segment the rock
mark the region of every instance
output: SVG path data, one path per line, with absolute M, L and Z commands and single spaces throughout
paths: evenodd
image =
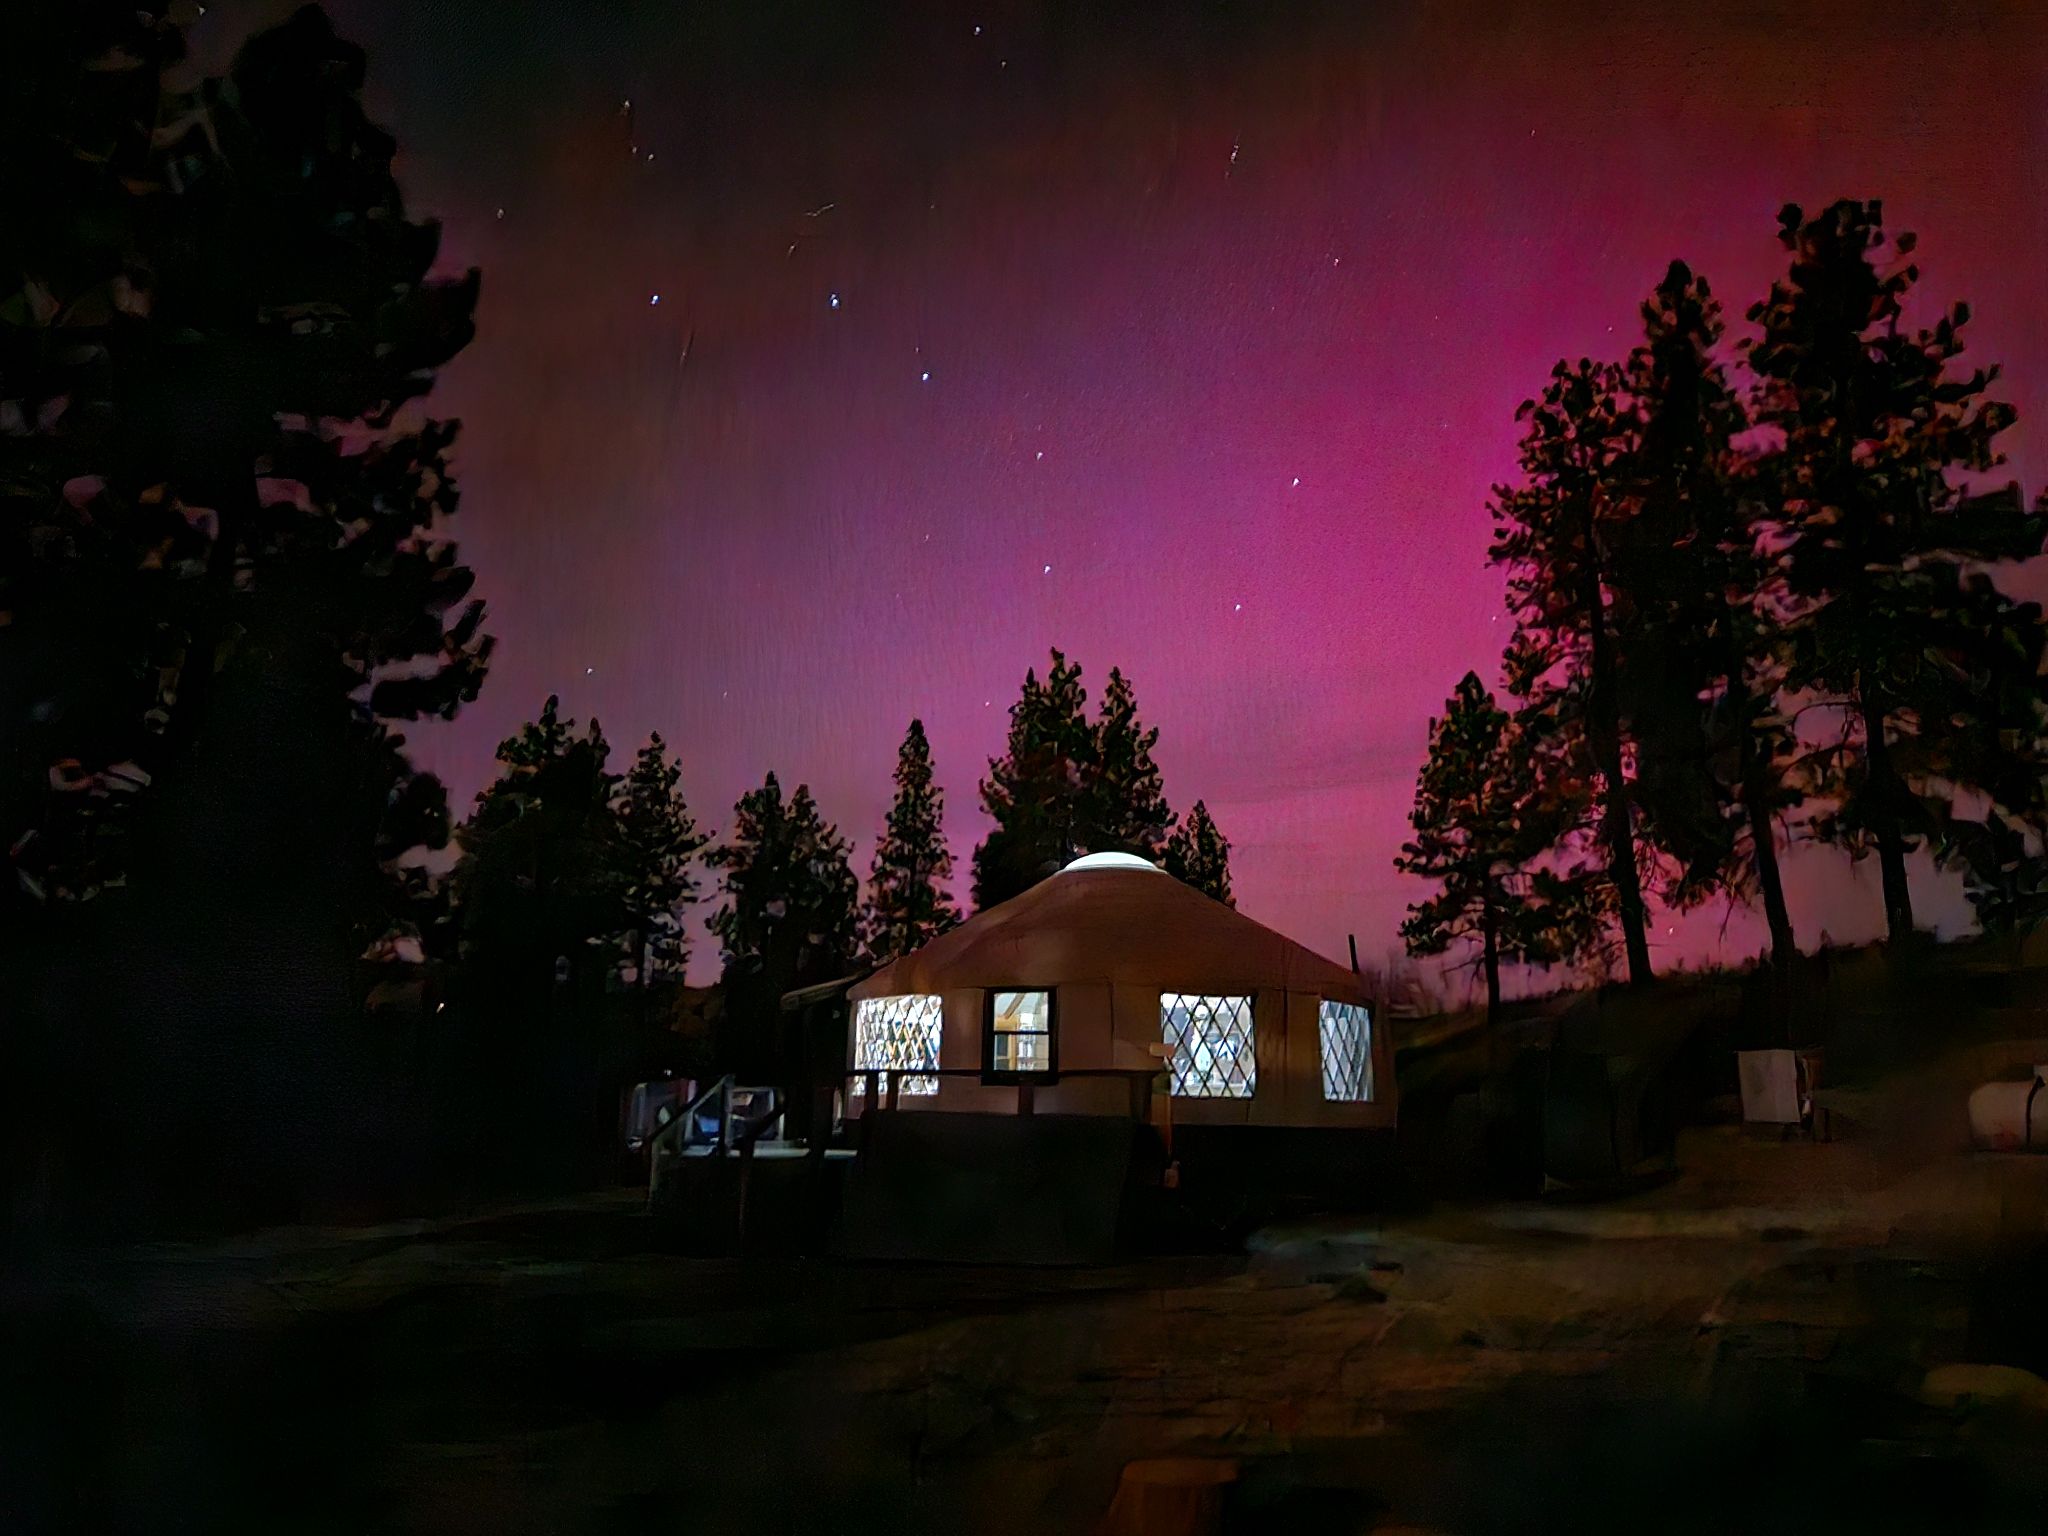
M 1115 1497 L 1099 1529 L 1100 1536 L 1214 1536 L 1221 1531 L 1225 1493 L 1240 1475 L 1237 1461 L 1231 1459 L 1182 1457 L 1135 1461 L 1125 1465 Z
M 1929 1371 L 1921 1388 L 1921 1400 L 1937 1408 L 1998 1404 L 2048 1416 L 2048 1381 L 2017 1367 L 1992 1364 L 1950 1364 Z

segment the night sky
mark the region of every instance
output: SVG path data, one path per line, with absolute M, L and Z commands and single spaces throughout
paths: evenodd
M 1516 409 L 1560 355 L 1620 355 L 1635 339 L 1637 304 L 1675 255 L 1705 272 L 1737 317 L 1778 268 L 1777 207 L 1878 195 L 1894 228 L 1918 231 L 1928 301 L 1971 300 L 1975 358 L 2001 361 L 2023 421 L 2006 442 L 2030 496 L 2048 476 L 2048 309 L 2039 296 L 2048 237 L 2048 28 L 2031 8 L 1771 2 L 1697 6 L 1434 4 L 918 5 L 345 0 L 329 10 L 370 55 L 372 109 L 397 135 L 412 209 L 444 219 L 448 263 L 485 269 L 479 340 L 445 373 L 435 409 L 463 417 L 461 541 L 500 640 L 490 685 L 456 724 L 413 734 L 462 807 L 489 774 L 492 747 L 552 691 L 627 751 L 654 728 L 685 752 L 687 791 L 713 829 L 767 769 L 809 784 L 867 861 L 906 720 L 926 720 L 962 861 L 983 828 L 974 793 L 1023 672 L 1057 643 L 1083 663 L 1093 696 L 1112 663 L 1132 675 L 1176 806 L 1204 797 L 1231 839 L 1240 907 L 1340 958 L 1347 930 L 1377 960 L 1421 886 L 1392 872 L 1430 716 L 1468 666 L 1490 679 L 1508 621 L 1486 552 L 1488 485 L 1512 470 Z M 1822 852 L 1788 870 L 1801 939 L 1871 937 L 1881 926 L 1875 874 Z M 1716 909 L 1659 936 L 1661 956 L 1756 953 L 1759 925 Z M 277 3 L 214 5 L 193 40 L 210 63 Z M 1921 886 L 1922 913 L 1957 928 L 1962 905 Z

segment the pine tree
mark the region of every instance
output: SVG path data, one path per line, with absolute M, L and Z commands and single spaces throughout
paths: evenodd
M 720 943 L 729 987 L 737 983 L 754 1008 L 772 1007 L 785 992 L 844 975 L 857 953 L 858 884 L 849 864 L 850 846 L 833 825 L 824 822 L 806 786 L 800 785 L 786 803 L 775 774 L 768 774 L 762 787 L 742 796 L 735 808 L 731 834 L 707 855 L 707 863 L 720 871 L 724 901 L 709 923 Z
M 1642 308 L 1646 340 L 1629 358 L 1627 389 L 1637 431 L 1618 473 L 1634 511 L 1615 530 L 1614 586 L 1621 592 L 1620 689 L 1636 753 L 1636 791 L 1652 838 L 1677 866 L 1667 898 L 1684 907 L 1721 891 L 1761 894 L 1777 963 L 1788 966 L 1798 954 L 1777 860 L 1776 819 L 1799 799 L 1785 772 L 1794 742 L 1777 701 L 1780 636 L 1770 612 L 1768 563 L 1759 550 L 1762 504 L 1755 467 L 1744 462 L 1736 446 L 1750 425 L 1718 354 L 1724 327 L 1709 285 L 1676 261 Z
M 580 735 L 550 696 L 538 717 L 498 746 L 499 777 L 478 795 L 473 812 L 456 833 L 461 856 L 451 878 L 459 911 L 465 970 L 477 992 L 501 1007 L 507 999 L 523 1011 L 550 994 L 566 961 L 571 981 L 582 985 L 610 972 L 617 962 L 619 941 L 636 914 L 629 904 L 632 885 L 616 807 L 620 778 L 608 770 L 609 746 L 596 719 Z
M 310 6 L 243 47 L 228 77 L 179 94 L 165 80 L 183 42 L 161 8 L 88 4 L 40 8 L 33 53 L 8 52 L 36 84 L 20 92 L 11 69 L 0 96 L 36 115 L 9 123 L 0 190 L 0 271 L 25 280 L 0 307 L 0 397 L 25 430 L 0 429 L 0 609 L 8 617 L 2 696 L 37 701 L 33 712 L 5 723 L 4 828 L 19 878 L 5 887 L 58 901 L 92 897 L 130 873 L 136 811 L 156 811 L 152 883 L 173 907 L 191 907 L 193 878 L 254 881 L 285 855 L 273 838 L 291 828 L 311 876 L 353 893 L 320 905 L 347 912 L 354 939 L 378 917 L 358 873 L 396 831 L 376 814 L 389 801 L 418 804 L 394 722 L 453 714 L 479 687 L 490 649 L 468 572 L 441 530 L 457 502 L 447 460 L 453 424 L 395 419 L 469 339 L 477 282 L 432 279 L 438 228 L 407 219 L 390 166 L 396 146 L 361 111 L 362 57 Z M 221 860 L 186 845 L 198 828 L 243 855 Z
M 1151 757 L 1159 732 L 1139 722 L 1133 688 L 1119 669 L 1112 669 L 1099 706 L 1081 837 L 1087 852 L 1123 852 L 1158 862 L 1175 818 L 1163 797 L 1161 775 Z
M 947 888 L 952 876 L 952 856 L 943 835 L 943 795 L 934 782 L 931 752 L 921 720 L 912 719 L 902 744 L 894 777 L 895 797 L 874 855 L 863 927 L 869 963 L 879 966 L 918 948 L 961 921 Z
M 2039 737 L 2039 613 L 2006 597 L 1977 566 L 2032 558 L 2043 549 L 2044 518 L 2026 515 L 2017 495 L 1968 498 L 1950 476 L 1989 470 L 2001 461 L 1995 439 L 2015 419 L 2012 407 L 1988 395 L 1998 370 L 1956 371 L 1968 309 L 1959 303 L 1927 330 L 1903 329 L 1902 307 L 1918 276 L 1910 233 L 1886 245 L 1880 204 L 1842 200 L 1810 220 L 1792 205 L 1779 218 L 1790 270 L 1749 314 L 1763 332 L 1749 353 L 1761 386 L 1758 419 L 1781 434 L 1778 535 L 1794 619 L 1789 689 L 1837 705 L 1846 725 L 1841 744 L 1813 753 L 1813 765 L 1838 808 L 1815 825 L 1857 857 L 1878 855 L 1889 936 L 1899 943 L 1915 931 L 1906 855 L 1925 838 L 1940 841 L 1956 785 L 2002 777 L 2000 740 L 2018 742 L 2025 780 Z
M 698 884 L 690 865 L 708 839 L 699 831 L 680 788 L 681 764 L 670 757 L 659 733 L 653 733 L 638 754 L 621 787 L 617 807 L 622 852 L 628 876 L 625 902 L 634 919 L 638 951 L 630 958 L 643 989 L 656 979 L 681 979 L 686 969 L 689 949 L 685 926 L 685 909 L 697 900 Z
M 1628 512 L 1618 469 L 1630 444 L 1630 425 L 1619 368 L 1584 360 L 1558 363 L 1540 400 L 1525 401 L 1516 414 L 1526 425 L 1519 452 L 1522 484 L 1496 486 L 1491 509 L 1496 526 L 1490 558 L 1508 568 L 1507 596 L 1518 627 L 1504 658 L 1509 690 L 1520 700 L 1522 737 L 1558 787 L 1571 786 L 1581 795 L 1581 825 L 1561 828 L 1560 837 L 1593 835 L 1602 847 L 1612 910 L 1620 923 L 1630 982 L 1643 986 L 1651 977 L 1631 786 L 1625 770 L 1620 665 L 1609 602 L 1615 528 Z
M 1168 873 L 1226 905 L 1234 907 L 1229 868 L 1230 843 L 1214 822 L 1203 801 L 1198 800 L 1175 828 L 1164 849 L 1163 866 Z
M 1437 895 L 1411 908 L 1400 930 L 1410 955 L 1444 954 L 1453 944 L 1476 940 L 1487 987 L 1489 1023 L 1497 1020 L 1501 998 L 1500 967 L 1505 963 L 1549 964 L 1585 949 L 1595 914 L 1584 877 L 1571 878 L 1537 865 L 1558 838 L 1557 816 L 1575 813 L 1546 804 L 1537 769 L 1517 726 L 1475 674 L 1467 673 L 1430 729 L 1429 755 L 1419 774 L 1411 824 L 1414 834 L 1395 861 L 1397 871 L 1440 883 Z
M 10 6 L 0 61 L 0 670 L 0 987 L 22 989 L 0 1009 L 22 1032 L 60 1041 L 73 1082 L 53 1102 L 91 1103 L 107 1125 L 147 1115 L 155 1154 L 116 1173 L 162 1186 L 122 1192 L 115 1206 L 133 1211 L 276 1180 L 279 1201 L 299 1195 L 322 1161 L 341 1178 L 377 1122 L 363 1098 L 359 1035 L 342 1027 L 361 999 L 364 958 L 431 917 L 438 889 L 420 861 L 449 831 L 441 787 L 407 760 L 402 722 L 452 715 L 477 692 L 489 658 L 481 607 L 445 533 L 457 501 L 448 453 L 455 429 L 418 408 L 440 368 L 470 340 L 477 279 L 437 277 L 438 228 L 408 216 L 392 168 L 395 145 L 362 111 L 363 58 L 310 6 L 243 46 L 226 76 L 184 86 L 170 72 L 183 42 L 162 3 Z M 55 1135 L 100 1138 L 100 1123 L 73 1117 Z
M 1099 737 L 1084 713 L 1086 701 L 1080 669 L 1055 648 L 1044 682 L 1028 669 L 1018 701 L 1012 705 L 1005 755 L 991 761 L 980 791 L 983 807 L 996 825 L 973 853 L 973 890 L 976 907 L 984 909 L 1014 897 L 1062 867 L 1085 848 L 1083 841 L 1090 831 L 1090 797 Z

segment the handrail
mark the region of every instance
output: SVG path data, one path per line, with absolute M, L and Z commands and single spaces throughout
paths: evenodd
M 650 1158 L 664 1153 L 679 1154 L 690 1144 L 700 1112 L 715 1098 L 718 1102 L 719 1131 L 716 1146 L 721 1157 L 742 1148 L 749 1153 L 765 1133 L 785 1115 L 788 1106 L 778 1092 L 776 1107 L 766 1114 L 750 1117 L 736 1139 L 733 1124 L 733 1095 L 737 1086 L 734 1073 L 722 1076 L 691 1101 L 685 1109 L 649 1138 Z
M 664 1150 L 679 1152 L 687 1142 L 698 1113 L 706 1103 L 715 1097 L 723 1099 L 730 1094 L 734 1082 L 732 1074 L 726 1074 L 714 1082 L 687 1105 L 678 1115 L 661 1127 L 649 1141 L 650 1161 Z M 721 1126 L 729 1118 L 721 1113 Z M 664 1142 L 671 1143 L 665 1150 Z

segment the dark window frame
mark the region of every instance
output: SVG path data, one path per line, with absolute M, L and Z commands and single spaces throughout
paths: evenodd
M 1042 1084 L 1055 1082 L 1058 1076 L 1059 1008 L 1057 987 L 1022 983 L 985 988 L 983 993 L 982 1080 L 985 1085 Z M 999 1069 L 995 1067 L 997 1031 L 995 1027 L 996 999 L 999 993 L 1041 993 L 1047 998 L 1046 1029 L 1046 1067 L 1042 1070 Z

